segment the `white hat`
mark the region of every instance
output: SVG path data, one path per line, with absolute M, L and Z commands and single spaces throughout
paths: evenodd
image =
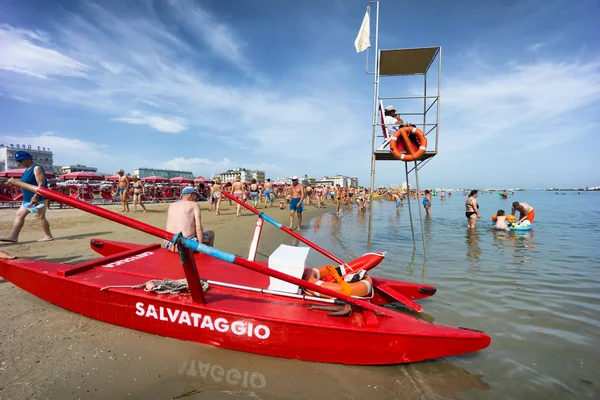
M 294 175 L 294 176 L 291 177 L 291 180 L 298 180 L 298 177 Z
M 387 105 L 389 106 L 385 107 L 385 110 L 388 111 L 394 111 L 396 110 L 394 106 L 392 105 Z

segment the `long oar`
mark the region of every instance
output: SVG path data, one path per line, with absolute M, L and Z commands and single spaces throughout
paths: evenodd
M 312 283 L 263 266 L 257 263 L 240 258 L 235 255 L 200 243 L 189 239 L 178 238 L 184 246 L 191 249 L 239 266 L 282 280 L 305 289 L 320 293 L 375 312 L 380 315 L 387 315 L 384 308 L 320 286 Z M 12 178 L 7 183 L 38 194 L 49 199 L 60 202 L 104 218 L 170 241 L 179 236 L 153 226 L 82 201 L 74 199 L 45 188 L 28 184 Z
M 331 253 L 312 242 L 286 227 L 264 213 L 245 203 L 227 192 L 223 191 L 222 194 L 249 210 L 264 220 L 270 223 L 276 227 L 284 231 L 305 244 L 339 264 L 343 266 L 348 266 L 345 262 Z M 409 298 L 389 288 L 381 288 L 374 286 L 376 290 L 379 290 L 383 292 L 388 296 L 392 297 L 394 300 L 403 304 L 410 309 L 417 312 L 423 312 L 423 307 Z
M 341 265 L 346 265 L 346 263 L 331 253 L 308 240 L 303 237 L 290 229 L 284 226 L 275 220 L 264 213 L 249 205 L 240 200 L 227 192 L 223 191 L 222 194 L 255 214 L 264 220 L 270 223 L 276 227 L 284 231 L 305 244 L 310 247 L 324 255 L 337 263 Z

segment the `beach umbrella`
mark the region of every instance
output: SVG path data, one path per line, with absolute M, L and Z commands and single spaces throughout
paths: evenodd
M 201 177 L 199 177 L 193 180 L 194 183 L 210 183 L 211 181 L 212 180 Z
M 25 168 L 20 168 L 22 169 L 18 169 L 8 170 L 0 172 L 0 177 L 15 178 L 20 178 L 23 174 L 25 172 Z M 47 179 L 51 179 L 56 177 L 56 175 L 51 173 L 46 172 L 45 174 Z
M 91 172 L 74 172 L 66 174 L 65 174 L 60 177 L 66 180 L 97 180 L 101 181 L 105 180 L 104 176 L 100 174 Z
M 118 181 L 120 177 L 119 175 L 112 175 L 110 176 L 109 176 L 104 179 L 105 181 L 109 181 L 118 182 Z
M 192 183 L 194 182 L 192 179 L 183 177 L 179 176 L 181 177 L 176 177 L 169 179 L 170 182 L 175 183 Z
M 165 182 L 169 180 L 161 176 L 149 176 L 140 179 L 141 181 L 150 183 Z

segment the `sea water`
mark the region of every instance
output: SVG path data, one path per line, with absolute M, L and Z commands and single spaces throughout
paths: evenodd
M 368 251 L 388 251 L 385 260 L 371 273 L 375 276 L 432 284 L 438 287 L 436 295 L 420 302 L 424 307 L 422 318 L 437 324 L 469 327 L 484 331 L 493 338 L 490 347 L 477 353 L 414 364 L 379 368 L 381 374 L 402 376 L 411 375 L 423 384 L 426 395 L 444 398 L 563 399 L 600 398 L 600 192 L 571 192 L 521 191 L 504 200 L 496 193 L 479 194 L 481 218 L 474 229 L 468 229 L 465 214 L 466 196 L 458 191 L 442 200 L 440 196 L 433 197 L 430 219 L 426 218 L 422 205 L 415 200 L 411 201 L 415 239 L 413 243 L 408 205 L 405 200 L 398 213 L 392 201 L 375 200 L 370 211 L 359 213 L 355 207 L 342 211 L 339 216 L 329 213 L 313 220 L 304 235 L 340 257 L 350 260 Z M 533 229 L 527 232 L 491 231 L 491 216 L 501 209 L 510 214 L 512 201 L 523 201 L 533 206 L 536 213 Z M 310 264 L 327 264 L 328 260 L 312 252 Z M 369 212 L 373 213 L 370 247 L 368 229 Z M 423 231 L 419 221 L 419 208 L 423 216 Z M 424 257 L 423 236 L 428 258 Z

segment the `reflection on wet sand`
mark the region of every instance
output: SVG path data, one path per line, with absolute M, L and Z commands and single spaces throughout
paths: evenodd
M 284 398 L 289 399 L 357 398 L 362 399 L 418 398 L 436 396 L 447 398 L 459 398 L 460 394 L 473 389 L 480 391 L 488 391 L 488 386 L 481 378 L 444 361 L 423 362 L 418 364 L 380 367 L 361 367 L 302 362 L 210 349 L 202 349 L 197 356 L 185 359 L 177 367 L 178 378 L 190 382 L 188 393 L 201 393 L 207 390 L 249 395 L 255 398 L 270 399 Z
M 395 399 L 462 398 L 466 395 L 490 390 L 481 376 L 472 374 L 453 364 L 452 359 L 393 366 L 351 366 L 297 361 L 257 355 L 149 335 L 116 327 L 106 329 L 104 340 L 111 344 L 104 350 L 98 350 L 98 341 L 82 341 L 77 350 L 86 356 L 86 362 L 72 364 L 60 377 L 44 389 L 44 398 L 68 398 L 105 399 L 109 398 L 206 399 L 245 398 L 252 399 Z

